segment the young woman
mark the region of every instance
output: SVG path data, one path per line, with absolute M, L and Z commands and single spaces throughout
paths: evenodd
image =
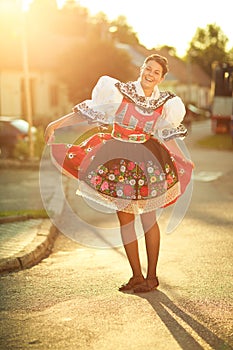
M 176 143 L 175 137 L 185 137 L 186 131 L 181 123 L 185 114 L 185 107 L 180 98 L 173 93 L 159 90 L 158 85 L 163 81 L 168 70 L 168 63 L 166 58 L 155 53 L 146 58 L 140 70 L 138 81 L 124 83 L 107 76 L 102 76 L 97 83 L 92 92 L 92 98 L 76 105 L 73 114 L 61 118 L 49 124 L 45 132 L 45 139 L 47 143 L 51 139 L 56 128 L 74 124 L 77 115 L 101 126 L 112 124 L 112 131 L 104 132 L 98 131 L 88 139 L 77 145 L 58 145 L 51 143 L 52 154 L 55 161 L 65 172 L 77 178 L 79 183 L 79 194 L 105 206 L 116 210 L 120 225 L 121 235 L 127 257 L 132 270 L 132 276 L 127 283 L 122 285 L 119 290 L 124 291 L 133 289 L 135 293 L 152 291 L 158 287 L 159 283 L 156 271 L 160 245 L 160 232 L 156 217 L 156 209 L 163 208 L 172 204 L 182 195 L 191 179 L 193 165 L 191 161 L 186 158 Z M 135 228 L 135 215 L 140 215 L 142 226 L 144 230 L 148 262 L 147 275 L 143 277 L 139 256 L 138 243 Z

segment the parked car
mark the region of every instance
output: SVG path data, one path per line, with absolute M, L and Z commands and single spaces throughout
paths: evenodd
M 15 117 L 0 116 L 0 158 L 9 158 L 13 156 L 14 149 L 18 141 L 21 140 L 27 142 L 29 138 L 29 123 L 23 119 Z M 33 136 L 34 138 L 37 131 L 37 130 L 33 125 L 31 129 Z

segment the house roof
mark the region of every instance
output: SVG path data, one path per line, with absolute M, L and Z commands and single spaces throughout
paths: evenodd
M 175 56 L 170 55 L 167 49 L 163 50 L 164 49 L 160 50 L 160 54 L 161 54 L 168 58 L 169 66 L 169 71 L 173 73 L 175 77 L 176 77 L 180 78 L 178 79 L 181 83 L 190 84 L 190 83 L 208 87 L 210 87 L 210 79 L 208 75 L 201 69 L 201 67 L 196 64 L 186 62 Z
M 196 64 L 189 64 L 181 59 L 169 53 L 169 49 L 164 48 L 160 50 L 148 50 L 142 46 L 140 46 L 133 48 L 129 46 L 125 45 L 125 48 L 132 57 L 135 64 L 138 65 L 139 62 L 141 65 L 146 57 L 151 54 L 156 53 L 160 54 L 164 56 L 168 59 L 169 67 L 169 71 L 166 77 L 166 81 L 176 81 L 180 83 L 187 84 L 196 84 L 201 86 L 210 87 L 210 82 L 211 80 L 207 74 Z

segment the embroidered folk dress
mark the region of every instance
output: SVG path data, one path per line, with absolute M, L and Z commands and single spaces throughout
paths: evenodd
M 185 114 L 185 108 L 180 98 L 174 94 L 166 91 L 162 92 L 156 87 L 151 97 L 145 97 L 144 93 L 139 81 L 124 83 L 107 76 L 102 76 L 99 80 L 93 90 L 91 100 L 84 101 L 74 107 L 74 113 L 99 126 L 94 134 L 80 143 L 72 145 L 56 144 L 51 144 L 51 154 L 54 162 L 65 174 L 75 177 L 78 181 L 78 194 L 110 209 L 137 214 L 149 212 L 172 204 L 182 195 L 191 179 L 193 165 L 191 161 L 183 158 L 167 147 L 169 140 L 174 137 L 185 137 L 186 131 L 181 123 Z M 107 128 L 110 124 L 111 130 Z

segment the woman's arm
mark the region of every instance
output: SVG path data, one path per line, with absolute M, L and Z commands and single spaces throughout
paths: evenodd
M 165 145 L 171 152 L 176 154 L 180 156 L 181 158 L 186 159 L 186 157 L 178 145 L 175 139 L 172 139 L 167 141 L 166 140 Z
M 82 102 L 73 107 L 73 112 L 50 123 L 47 127 L 45 131 L 45 143 L 51 142 L 53 137 L 55 129 L 76 124 L 80 121 L 85 121 L 92 123 L 111 124 L 116 111 L 118 108 L 122 100 L 122 96 L 118 89 L 116 88 L 115 83 L 119 80 L 106 76 L 102 76 L 98 81 L 96 85 L 92 91 L 92 96 L 91 100 L 87 100 Z
M 75 124 L 79 121 L 79 118 L 83 120 L 77 113 L 73 112 L 71 113 L 66 115 L 48 124 L 48 125 L 45 131 L 44 138 L 46 143 L 48 143 L 52 141 L 54 135 L 54 131 L 59 128 L 67 126 L 71 126 Z

